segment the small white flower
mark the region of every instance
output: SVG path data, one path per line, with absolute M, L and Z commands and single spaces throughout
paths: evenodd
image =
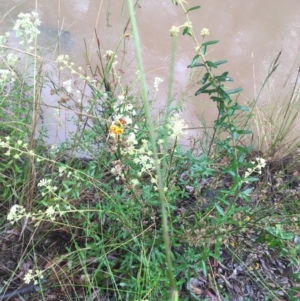
M 28 272 L 24 277 L 24 279 L 23 279 L 25 284 L 29 284 L 33 278 L 33 270 L 31 269 L 29 269 Z
M 7 220 L 10 221 L 11 224 L 13 224 L 18 221 L 26 215 L 25 208 L 23 206 L 17 205 L 16 204 L 12 206 L 7 216 Z
M 65 89 L 67 93 L 71 93 L 72 91 L 72 81 L 70 80 L 65 81 L 63 82 L 63 86 Z
M 47 217 L 51 220 L 54 221 L 55 219 L 55 214 L 56 212 L 53 206 L 50 206 L 50 208 L 49 206 L 45 212 L 46 216 Z
M 161 78 L 157 77 L 155 77 L 154 83 L 154 87 L 157 93 L 159 91 L 158 86 L 159 88 L 160 83 L 164 82 L 163 81 Z
M 209 35 L 209 29 L 205 28 L 204 27 L 201 31 L 201 36 L 204 37 Z
M 43 187 L 47 186 L 51 184 L 51 180 L 49 179 L 42 179 L 38 184 L 37 186 L 42 187 Z
M 127 125 L 133 124 L 132 123 L 132 119 L 128 116 L 124 116 L 123 118 L 125 121 Z
M 186 23 L 185 21 L 184 27 L 187 27 L 192 28 L 192 22 L 191 21 L 187 21 Z
M 119 95 L 118 98 L 118 100 L 122 102 L 125 98 L 124 95 Z
M 177 113 L 170 118 L 169 126 L 168 124 L 169 130 L 169 134 L 171 139 L 175 139 L 176 138 L 180 135 L 183 135 L 183 130 L 187 127 L 184 120 L 180 118 L 179 114 Z
M 170 30 L 171 36 L 177 36 L 180 31 L 180 28 L 178 27 L 172 26 Z
M 139 181 L 136 179 L 132 179 L 131 182 L 133 186 L 135 186 L 139 184 Z
M 131 111 L 133 109 L 133 105 L 129 103 L 128 102 L 125 106 L 125 110 L 127 111 Z
M 104 56 L 102 57 L 104 57 L 108 60 L 110 60 L 113 56 L 115 57 L 113 58 L 117 58 L 117 55 L 114 55 L 114 52 L 115 51 L 109 50 L 107 50 Z
M 6 57 L 7 64 L 13 67 L 15 67 L 17 62 L 18 62 L 19 58 L 18 56 L 12 53 L 9 53 Z
M 33 270 L 31 269 L 29 269 L 27 274 L 25 275 L 23 279 L 26 284 L 30 284 L 33 280 L 33 284 L 36 285 L 38 284 L 38 280 L 41 279 L 45 278 L 44 277 L 42 274 L 42 271 L 38 270 L 35 271 L 35 274 L 33 274 Z

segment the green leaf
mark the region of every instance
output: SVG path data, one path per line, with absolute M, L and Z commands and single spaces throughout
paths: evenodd
M 197 63 L 200 56 L 198 53 L 193 59 L 191 63 L 188 67 L 189 68 L 193 68 L 196 64 Z
M 206 61 L 205 63 L 210 67 L 217 68 L 217 65 L 214 63 L 210 61 Z
M 207 88 L 212 84 L 210 83 L 206 83 L 208 84 L 203 85 L 200 89 L 196 91 L 195 96 L 196 96 L 204 92 L 206 89 Z
M 202 92 L 203 93 L 208 93 L 210 95 L 212 93 L 214 93 L 218 90 L 214 89 L 209 89 Z
M 239 145 L 235 146 L 237 150 L 238 149 L 241 153 L 245 154 L 248 154 L 249 153 L 249 149 L 244 147 L 238 146 Z
M 225 82 L 226 81 L 226 77 L 225 77 L 221 75 L 222 76 L 215 76 L 215 79 L 220 82 Z
M 224 64 L 228 62 L 227 60 L 220 60 L 213 63 L 217 64 L 215 65 L 219 65 Z M 228 75 L 228 72 L 227 73 Z
M 237 105 L 233 108 L 236 110 L 245 111 L 249 111 L 250 110 L 247 106 L 243 106 Z
M 14 168 L 16 172 L 17 173 L 21 173 L 21 169 L 19 168 L 17 164 L 14 164 Z
M 214 101 L 219 102 L 223 102 L 223 99 L 219 97 L 213 96 L 211 96 L 211 99 Z
M 282 239 L 288 240 L 292 240 L 294 237 L 294 233 L 290 232 L 286 232 L 284 231 L 279 227 L 267 227 L 266 230 L 271 234 Z
M 228 73 L 227 71 L 221 74 L 222 77 L 227 77 Z
M 191 11 L 194 10 L 196 10 L 202 7 L 199 5 L 197 6 L 191 7 L 191 8 L 187 10 L 186 14 Z
M 202 63 L 197 63 L 192 67 L 190 66 L 192 65 L 188 65 L 187 68 L 192 68 L 195 67 L 206 66 Z
M 219 82 L 223 82 L 227 81 L 227 78 L 228 72 L 224 72 L 222 75 L 216 76 L 215 75 L 215 79 L 219 81 Z
M 201 81 L 202 84 L 204 85 L 208 79 L 209 77 L 209 73 L 206 73 L 203 77 Z
M 254 177 L 249 177 L 245 178 L 245 181 L 248 182 L 255 182 L 259 180 L 258 178 Z
M 228 101 L 229 103 L 230 99 L 230 98 L 227 92 L 225 91 L 224 90 L 222 87 L 218 87 L 218 92 L 221 97 L 222 97 L 223 101 Z
M 251 134 L 254 133 L 250 130 L 237 130 L 237 133 L 240 134 Z
M 221 207 L 217 204 L 215 204 L 215 206 L 218 212 L 223 216 L 225 216 L 225 213 Z
M 242 91 L 243 89 L 241 87 L 227 91 L 225 92 L 229 95 L 230 95 L 238 93 Z
M 184 35 L 188 34 L 186 35 L 192 36 L 190 30 L 190 28 L 189 27 L 185 27 L 182 34 Z
M 206 46 L 218 43 L 220 41 L 218 40 L 210 40 L 212 41 L 208 41 L 202 44 L 201 46 Z
M 202 45 L 201 47 L 201 51 L 203 55 L 205 55 L 207 50 L 207 46 L 203 45 L 205 46 Z
M 205 261 L 202 260 L 201 262 L 202 264 L 202 270 L 205 277 L 207 276 L 207 270 Z
M 235 129 L 232 133 L 232 136 L 233 140 L 237 140 L 238 138 L 238 134 L 236 130 Z

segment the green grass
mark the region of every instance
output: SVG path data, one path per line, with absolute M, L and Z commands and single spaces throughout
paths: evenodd
M 54 294 L 60 300 L 143 300 L 232 300 L 232 281 L 234 271 L 261 290 L 267 300 L 280 300 L 278 291 L 296 301 L 300 292 L 296 285 L 286 286 L 275 281 L 286 275 L 299 285 L 299 221 L 298 205 L 299 197 L 298 157 L 296 153 L 290 158 L 289 147 L 278 153 L 276 161 L 268 158 L 289 141 L 296 146 L 298 139 L 286 140 L 296 121 L 299 91 L 287 92 L 287 102 L 279 102 L 270 115 L 254 101 L 247 107 L 235 102 L 241 88 L 227 90 L 227 83 L 232 80 L 228 73 L 218 73 L 218 66 L 226 61 L 210 61 L 208 48 L 219 41 L 210 41 L 206 31 L 195 32 L 189 22 L 189 14 L 202 14 L 198 7 L 188 10 L 179 0 L 177 4 L 187 19 L 185 24 L 173 29 L 173 44 L 168 95 L 161 123 L 151 119 L 155 99 L 149 99 L 139 42 L 138 25 L 135 21 L 133 1 L 128 0 L 137 59 L 140 75 L 132 77 L 132 85 L 123 87 L 122 82 L 114 84 L 118 72 L 114 66 L 115 54 L 122 43 L 122 38 L 112 53 L 98 46 L 98 64 L 92 65 L 86 48 L 87 70 L 76 68 L 68 57 L 60 56 L 50 73 L 43 70 L 43 61 L 36 47 L 28 48 L 36 42 L 35 27 L 32 43 L 29 36 L 21 36 L 25 46 L 20 48 L 22 62 L 7 60 L 7 54 L 14 53 L 2 40 L 0 70 L 7 70 L 6 78 L 1 75 L 0 98 L 0 112 L 1 126 L 0 155 L 1 257 L 13 262 L 8 269 L 0 268 L 0 280 L 6 282 L 1 291 L 16 290 L 25 284 L 25 275 L 30 275 L 41 287 L 39 295 L 42 300 L 49 300 Z M 212 132 L 207 130 L 203 141 L 208 141 L 204 146 L 198 141 L 191 150 L 183 150 L 178 143 L 186 126 L 180 115 L 182 108 L 171 101 L 178 32 L 194 39 L 197 51 L 188 67 L 203 74 L 195 95 L 206 93 L 216 105 L 219 113 Z M 75 131 L 68 133 L 68 140 L 58 145 L 47 145 L 47 126 L 43 124 L 43 89 L 49 85 L 53 93 L 61 97 L 57 107 L 59 115 L 64 110 L 73 114 L 71 120 L 76 126 Z M 282 121 L 272 124 L 273 112 L 284 112 Z M 201 287 L 194 287 L 197 276 L 208 282 Z M 265 269 L 265 261 L 274 268 L 269 275 Z M 141 87 L 141 93 L 132 88 L 137 82 Z M 67 74 L 77 81 L 68 82 L 64 79 Z M 254 136 L 250 124 L 258 124 Z M 257 158 L 263 158 L 267 161 L 261 167 Z M 275 71 L 271 67 L 266 82 Z M 90 89 L 91 95 L 87 96 L 85 86 Z M 276 264 L 280 266 L 281 272 L 277 275 Z M 267 149 L 260 141 L 267 141 Z M 59 77 L 51 76 L 57 72 Z

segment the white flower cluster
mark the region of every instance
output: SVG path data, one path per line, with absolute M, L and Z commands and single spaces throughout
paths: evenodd
M 5 45 L 6 44 L 8 39 L 10 35 L 9 31 L 8 33 L 7 31 L 4 35 L 0 35 L 0 45 Z M 3 52 L 2 49 L 1 52 Z
M 0 138 L 0 147 L 7 148 L 11 147 L 10 146 L 10 142 L 9 144 L 10 140 L 10 137 L 8 136 L 7 135 L 4 139 L 6 140 L 1 140 Z
M 20 205 L 14 204 L 11 208 L 7 216 L 7 219 L 12 225 L 17 222 L 24 217 L 30 218 L 34 221 L 40 221 L 44 219 L 48 219 L 49 220 L 54 221 L 57 214 L 61 216 L 65 213 L 65 211 L 61 211 L 59 205 L 52 206 L 52 205 L 47 208 L 45 212 L 43 212 L 40 210 L 36 213 L 27 213 L 24 207 Z
M 143 139 L 142 142 L 142 146 L 134 151 L 136 152 L 135 156 L 136 156 L 133 160 L 134 163 L 139 164 L 141 168 L 138 174 L 141 177 L 143 173 L 151 174 L 153 169 L 154 169 L 154 161 L 152 157 L 153 153 L 150 149 L 149 149 L 147 140 Z
M 112 64 L 113 69 L 118 63 L 117 59 L 116 61 L 117 57 L 117 56 L 114 51 L 110 50 L 107 50 L 103 57 L 105 57 L 107 61 L 111 61 L 111 60 L 113 61 Z
M 134 149 L 134 155 L 136 157 L 132 161 L 140 166 L 140 172 L 139 170 L 138 175 L 140 178 L 143 174 L 147 174 L 151 178 L 150 182 L 154 185 L 154 190 L 158 190 L 158 180 L 157 175 L 154 174 L 155 169 L 153 156 L 153 152 L 149 149 L 148 145 L 148 141 L 146 139 L 142 139 L 142 144 L 140 148 Z M 134 179 L 130 181 L 134 187 L 135 186 L 139 184 L 139 180 L 138 179 Z M 167 187 L 164 187 L 164 191 L 167 191 Z M 157 163 L 160 164 L 160 161 Z
M 26 153 L 27 154 L 33 156 L 34 156 L 34 152 L 32 150 L 28 150 L 27 145 L 28 147 L 27 143 L 23 142 L 24 141 L 19 140 L 15 143 L 11 142 L 9 136 L 6 136 L 3 141 L 0 138 L 0 148 L 7 148 L 7 151 L 3 154 L 10 157 L 12 151 L 14 153 L 13 158 L 15 159 L 19 159 L 21 155 Z
M 188 21 L 183 24 L 179 26 L 172 26 L 170 30 L 171 36 L 178 36 L 178 35 L 180 32 L 180 28 L 182 28 L 182 27 L 191 29 L 192 27 L 192 22 L 190 21 Z
M 42 179 L 38 184 L 37 186 L 39 187 L 43 187 L 45 188 L 47 192 L 43 191 L 42 194 L 42 196 L 46 195 L 48 193 L 55 192 L 58 188 L 56 186 L 52 186 L 51 183 L 51 179 Z
M 33 42 L 35 38 L 40 32 L 37 28 L 41 23 L 36 12 L 32 12 L 31 14 L 27 13 L 20 13 L 13 28 L 13 29 L 16 33 L 16 36 L 22 40 L 18 44 L 22 44 L 26 43 L 26 45 L 29 49 L 28 48 L 29 51 L 33 49 L 33 47 L 28 45 L 32 43 L 34 43 Z
M 180 32 L 180 27 L 172 26 L 170 30 L 171 37 L 172 36 L 177 36 Z
M 201 31 L 201 36 L 204 37 L 209 35 L 209 29 L 205 28 L 204 27 Z
M 73 174 L 73 172 L 69 170 L 68 170 L 67 166 L 63 165 L 64 166 L 60 166 L 58 172 L 59 170 L 59 176 L 62 177 L 64 175 L 66 175 L 67 178 L 70 178 Z
M 12 67 L 15 67 L 18 61 L 19 61 L 19 57 L 17 55 L 12 53 L 8 53 L 6 57 L 6 64 Z
M 62 87 L 63 85 L 63 87 L 69 95 L 72 91 L 72 81 L 70 80 L 66 80 L 68 81 L 64 81 Z
M 42 271 L 37 269 L 34 271 L 31 269 L 29 269 L 27 274 L 23 277 L 25 278 L 23 279 L 25 284 L 30 284 L 33 280 L 33 284 L 35 285 L 39 284 L 38 283 L 39 278 L 40 280 L 44 279 L 44 276 L 42 275 Z
M 170 117 L 170 119 L 168 125 L 168 131 L 169 137 L 173 140 L 174 140 L 179 136 L 184 134 L 183 130 L 188 127 L 187 126 L 184 120 L 182 119 L 178 113 L 175 114 Z
M 252 164 L 256 164 L 257 165 L 251 168 L 248 168 L 246 172 L 245 173 L 245 178 L 249 177 L 254 171 L 258 172 L 260 174 L 262 173 L 262 169 L 264 168 L 266 164 L 266 160 L 263 158 L 256 158 L 256 162 L 252 161 L 251 162 Z
M 161 78 L 157 77 L 155 77 L 154 82 L 154 87 L 156 92 L 160 91 L 159 90 L 158 88 L 160 84 L 160 83 L 164 82 L 163 81 Z
M 19 205 L 13 205 L 10 210 L 7 216 L 7 220 L 13 225 L 16 221 L 17 222 L 25 216 L 29 216 L 28 215 L 26 212 L 24 207 Z
M 104 57 L 108 60 L 112 59 L 114 55 L 114 51 L 110 50 L 107 50 L 104 55 L 103 57 Z M 115 56 L 116 58 L 116 55 Z
M 113 115 L 113 123 L 118 124 L 120 121 L 125 123 L 123 124 L 128 126 L 132 124 L 132 117 L 136 115 L 136 111 L 134 109 L 132 104 L 128 101 L 127 101 L 123 95 L 119 95 L 118 97 L 118 101 L 113 105 L 113 110 L 114 108 L 115 115 Z
M 13 84 L 11 83 L 15 82 L 17 76 L 15 72 L 12 70 L 4 69 L 0 69 L 0 88 L 1 90 L 7 86 L 9 84 Z
M 74 62 L 71 62 L 70 59 L 69 55 L 64 55 L 62 54 L 57 57 L 56 61 L 60 64 L 59 69 L 59 70 L 63 70 L 66 69 L 70 71 L 72 73 L 70 74 L 75 74 L 79 76 L 79 78 L 84 80 L 91 81 L 92 81 L 90 77 L 91 76 L 86 76 L 82 67 L 81 66 L 77 67 L 77 71 L 75 68 L 75 66 Z M 68 80 L 63 83 L 63 87 L 69 89 L 70 92 L 66 91 L 69 93 L 71 92 L 70 87 L 71 89 L 71 80 Z
M 124 166 L 121 162 L 120 160 L 116 160 L 118 161 L 113 161 L 112 164 L 113 164 L 113 168 L 111 169 L 111 173 L 115 176 L 117 181 L 121 180 L 120 179 L 124 180 L 125 178 L 124 171 L 123 173 Z

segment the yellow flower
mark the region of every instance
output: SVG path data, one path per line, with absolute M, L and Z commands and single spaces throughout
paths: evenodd
M 112 126 L 111 124 L 109 131 L 114 134 L 116 135 L 114 136 L 118 136 L 122 134 L 123 134 L 124 130 L 124 129 L 114 124 Z

